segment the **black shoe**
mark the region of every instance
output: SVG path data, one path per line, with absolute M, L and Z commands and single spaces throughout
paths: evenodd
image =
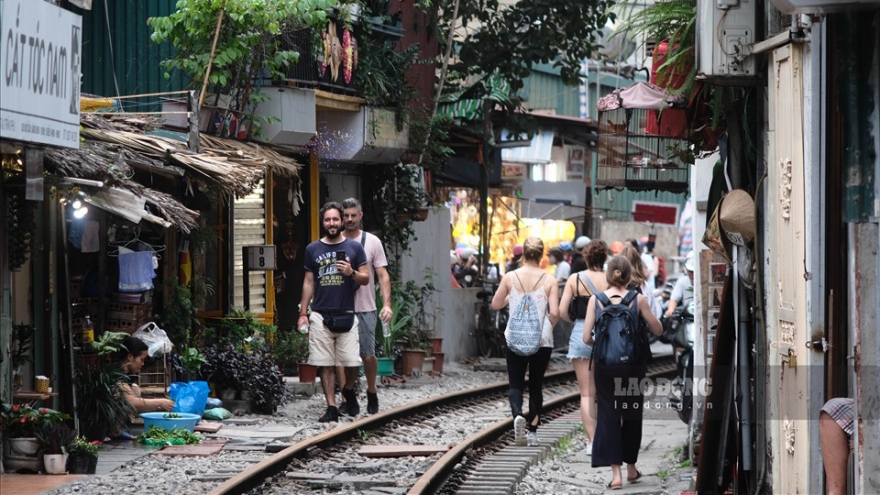
M 338 409 L 339 413 L 342 414 L 348 414 L 348 403 L 344 401 L 339 404 Z
M 346 409 L 346 414 L 353 417 L 357 416 L 360 412 L 360 409 L 356 394 L 353 390 L 343 390 L 343 395 L 345 398 L 347 406 Z
M 377 393 L 373 392 L 367 392 L 367 398 L 368 402 L 367 407 L 367 412 L 370 414 L 374 414 L 378 413 L 379 407 L 378 402 L 378 398 Z
M 337 407 L 333 406 L 328 406 L 326 411 L 323 416 L 318 419 L 318 423 L 337 422 L 339 417 L 339 411 Z

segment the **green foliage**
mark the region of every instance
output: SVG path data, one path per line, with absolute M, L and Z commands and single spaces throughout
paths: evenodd
M 661 469 L 654 475 L 663 482 L 668 478 L 670 473 L 668 469 Z
M 624 34 L 631 38 L 640 33 L 646 39 L 669 42 L 665 62 L 657 68 L 658 80 L 668 80 L 673 73 L 680 74 L 687 70 L 684 76 L 684 84 L 678 89 L 669 88 L 672 93 L 689 95 L 694 91 L 696 81 L 695 46 L 696 0 L 671 0 L 652 3 L 642 9 L 642 4 L 637 4 L 625 2 L 619 3 L 610 10 L 617 15 L 620 23 L 612 36 Z
M 76 436 L 68 447 L 68 453 L 73 456 L 77 455 L 92 456 L 92 457 L 97 456 L 102 445 L 102 442 L 97 440 L 91 441 L 82 436 Z
M 153 31 L 150 39 L 157 43 L 169 42 L 173 47 L 173 57 L 161 62 L 168 78 L 173 70 L 178 69 L 189 75 L 192 87 L 200 87 L 208 66 L 218 18 L 222 10 L 224 15 L 216 48 L 209 81 L 219 92 L 232 94 L 239 103 L 236 109 L 244 110 L 248 91 L 254 80 L 265 74 L 274 79 L 280 79 L 286 67 L 297 61 L 299 54 L 295 50 L 285 49 L 281 35 L 284 31 L 306 27 L 316 27 L 325 22 L 327 10 L 335 4 L 335 0 L 178 0 L 177 11 L 169 16 L 151 18 L 147 21 Z
M 196 375 L 200 373 L 202 367 L 206 361 L 205 357 L 196 347 L 187 347 L 181 357 L 181 366 L 187 371 Z
M 272 346 L 272 353 L 278 363 L 284 366 L 294 366 L 299 363 L 305 363 L 309 354 L 309 347 L 308 336 L 296 330 L 290 331 L 279 331 L 276 336 Z
M 32 362 L 32 357 L 28 354 L 32 346 L 35 329 L 33 325 L 19 324 L 12 327 L 11 340 L 11 360 L 12 368 L 15 369 Z
M 124 332 L 113 332 L 105 331 L 100 336 L 100 337 L 91 343 L 91 349 L 100 356 L 106 356 L 114 353 L 122 349 L 122 341 L 130 335 Z
M 277 330 L 275 325 L 265 323 L 259 320 L 255 314 L 249 311 L 236 308 L 230 315 L 222 319 L 219 328 L 209 328 L 204 331 L 204 337 L 207 342 L 217 342 L 228 343 L 246 350 L 268 350 L 269 344 Z
M 415 93 L 407 78 L 407 74 L 416 62 L 419 52 L 419 44 L 410 45 L 399 51 L 395 47 L 394 42 L 387 40 L 374 40 L 362 36 L 359 45 L 358 69 L 355 75 L 355 79 L 364 99 L 372 106 L 394 108 L 396 112 L 399 126 L 406 120 L 407 108 Z
M 168 430 L 152 425 L 142 434 L 134 439 L 135 443 L 151 445 L 168 445 L 199 444 L 203 438 L 183 428 L 176 428 Z
M 372 437 L 372 433 L 368 431 L 359 429 L 357 429 L 356 432 L 361 441 L 365 442 Z
M 449 66 L 451 86 L 474 87 L 475 80 L 483 80 L 496 73 L 509 83 L 513 92 L 522 88 L 525 80 L 531 73 L 536 64 L 551 64 L 559 69 L 564 82 L 570 85 L 578 84 L 581 60 L 590 58 L 593 53 L 599 49 L 598 32 L 606 23 L 606 10 L 613 2 L 602 0 L 587 0 L 574 2 L 567 0 L 522 0 L 511 5 L 494 0 L 461 0 L 457 15 L 454 19 L 450 1 L 440 11 L 441 42 L 445 42 L 450 25 L 482 25 L 479 30 L 468 30 L 467 36 L 455 36 L 453 52 L 458 54 L 457 60 Z M 467 97 L 479 98 L 483 93 Z M 441 47 L 440 53 L 445 53 L 445 48 Z

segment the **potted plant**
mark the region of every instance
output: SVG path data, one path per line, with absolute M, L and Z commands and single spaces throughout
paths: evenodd
M 279 406 L 285 402 L 286 396 L 286 387 L 283 380 L 283 376 L 271 355 L 260 352 L 245 357 L 245 385 L 250 392 L 250 403 L 255 411 L 262 414 L 274 414 Z
M 35 430 L 35 435 L 42 449 L 45 472 L 49 474 L 64 474 L 66 471 L 68 456 L 68 447 L 76 437 L 76 432 L 63 423 L 46 423 Z
M 303 379 L 303 366 L 312 366 L 307 364 L 309 353 L 309 347 L 308 336 L 297 331 L 292 330 L 278 333 L 273 344 L 272 352 L 276 360 L 286 374 L 293 374 L 296 369 L 302 382 L 310 382 Z M 310 378 L 314 382 L 314 373 Z
M 195 347 L 189 347 L 184 350 L 180 357 L 180 363 L 182 370 L 182 381 L 190 381 L 199 380 L 201 376 L 201 367 L 205 364 L 206 360 L 205 356 Z
M 99 451 L 103 443 L 97 440 L 91 441 L 82 436 L 76 436 L 68 447 L 68 461 L 67 470 L 72 474 L 95 474 Z
M 42 460 L 38 455 L 40 444 L 37 438 L 37 431 L 44 426 L 60 424 L 71 418 L 67 414 L 48 408 L 35 408 L 20 404 L 10 405 L 2 404 L 2 412 L 0 412 L 0 425 L 5 441 L 6 452 L 4 456 L 4 465 L 9 472 L 24 468 L 39 472 Z
M 111 363 L 103 363 L 95 367 L 85 366 L 80 366 L 77 370 L 75 382 L 78 396 L 77 406 L 80 419 L 81 434 L 90 440 L 102 440 L 108 436 L 117 434 L 129 419 L 136 414 L 136 410 L 125 397 L 119 383 L 126 379 L 125 375 L 118 367 Z

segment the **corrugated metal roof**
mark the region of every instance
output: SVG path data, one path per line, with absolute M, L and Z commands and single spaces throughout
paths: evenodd
M 149 17 L 167 16 L 176 11 L 176 0 L 94 0 L 92 11 L 80 11 L 83 17 L 83 45 L 82 49 L 83 93 L 110 96 L 142 94 L 185 89 L 185 79 L 179 74 L 173 74 L 170 79 L 165 79 L 163 70 L 158 63 L 171 55 L 171 48 L 169 44 L 158 45 L 150 40 L 151 28 L 146 24 Z M 159 111 L 160 107 L 158 97 L 144 99 L 134 99 L 125 101 L 125 109 L 131 111 Z M 117 95 L 116 83 L 120 91 Z M 109 15 L 109 30 L 107 20 Z

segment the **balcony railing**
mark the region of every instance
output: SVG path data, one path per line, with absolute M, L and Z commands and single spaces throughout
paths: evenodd
M 356 96 L 360 96 L 360 91 L 357 86 L 357 67 L 353 68 L 350 80 L 346 82 L 344 76 L 344 64 L 341 56 L 339 63 L 340 64 L 336 80 L 332 80 L 332 73 L 329 63 L 322 75 L 321 68 L 324 49 L 322 45 L 315 46 L 315 40 L 320 38 L 320 33 L 316 36 L 311 28 L 288 31 L 283 34 L 282 48 L 296 50 L 300 55 L 298 61 L 287 68 L 286 77 L 287 81 L 302 87 L 307 87 L 319 89 L 334 93 Z M 341 22 L 337 22 L 336 25 L 338 38 L 341 46 L 343 35 L 343 27 Z M 351 34 L 359 43 L 362 30 L 355 28 Z

